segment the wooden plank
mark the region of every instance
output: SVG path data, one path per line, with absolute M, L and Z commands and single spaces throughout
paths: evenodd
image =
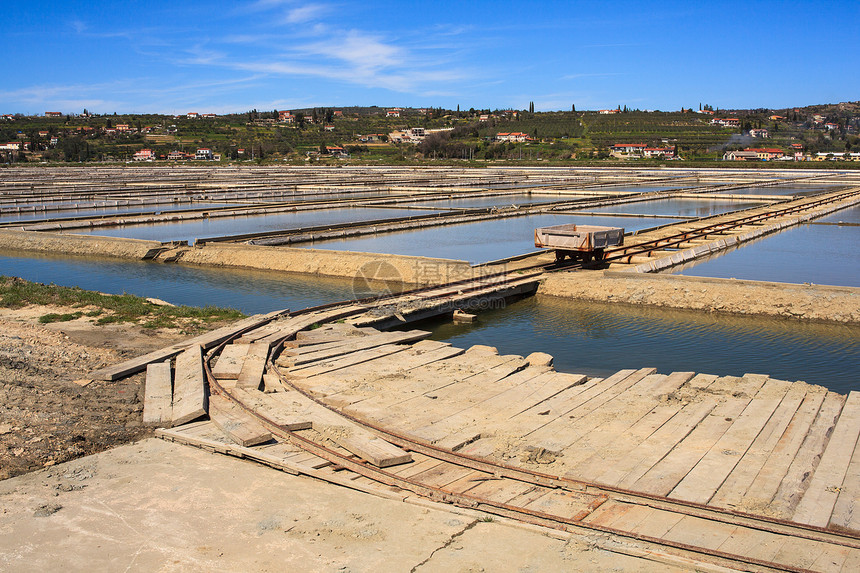
M 765 561 L 772 562 L 775 557 L 786 543 L 790 542 L 792 538 L 788 536 L 767 533 L 746 528 L 740 528 L 721 544 L 718 549 L 721 551 L 737 555 L 748 556 Z
M 220 354 L 211 370 L 214 377 L 219 380 L 228 379 L 234 380 L 238 379 L 246 356 L 250 345 L 244 344 L 227 344 Z
M 522 357 L 512 355 L 505 357 L 493 357 L 500 360 L 509 359 L 490 368 L 483 372 L 461 379 L 437 377 L 418 376 L 413 373 L 408 383 L 400 384 L 386 392 L 387 396 L 382 397 L 370 395 L 365 402 L 351 404 L 351 408 L 369 412 L 379 423 L 398 425 L 406 418 L 411 429 L 420 423 L 419 419 L 438 419 L 440 412 L 451 412 L 451 390 L 462 395 L 474 389 L 493 387 L 501 391 L 514 384 L 508 380 L 514 375 L 526 370 L 527 363 Z M 467 399 L 456 400 L 452 401 L 454 408 L 464 409 L 468 403 Z M 546 371 L 546 367 L 529 369 L 531 373 L 522 376 L 530 377 Z
M 269 348 L 268 344 L 264 342 L 254 342 L 249 344 L 249 348 L 242 365 L 237 381 L 236 386 L 241 388 L 250 389 L 259 389 L 265 369 L 268 356 Z
M 411 462 L 411 455 L 392 444 L 365 431 L 359 432 L 354 431 L 349 435 L 336 438 L 338 445 L 376 466 L 382 468 L 394 466 Z
M 373 372 L 377 380 L 396 375 L 406 375 L 414 365 L 421 363 L 428 363 L 450 358 L 463 353 L 462 349 L 447 346 L 423 353 L 417 354 L 413 345 L 412 349 L 376 359 L 372 362 L 356 365 L 332 374 L 324 374 L 311 378 L 293 379 L 295 384 L 319 397 L 332 397 L 330 404 L 339 405 L 350 404 L 353 400 L 349 392 L 365 377 L 367 372 Z M 332 396 L 345 392 L 340 400 Z M 371 371 L 370 365 L 374 367 Z
M 703 504 L 707 503 L 737 465 L 768 422 L 790 388 L 792 383 L 776 380 L 769 380 L 749 404 L 696 464 L 670 492 L 669 497 Z
M 852 391 L 848 396 L 826 448 L 807 488 L 793 515 L 793 520 L 799 522 L 821 527 L 827 527 L 852 458 L 855 451 L 860 433 L 860 392 Z
M 838 497 L 829 526 L 847 529 L 860 532 L 860 441 L 855 448 L 842 485 Z
M 556 393 L 576 382 L 567 378 L 561 378 L 561 385 L 555 372 L 529 368 L 518 374 L 518 378 L 523 378 L 527 383 L 517 384 L 486 399 L 455 411 L 449 415 L 445 415 L 449 410 L 443 408 L 436 412 L 433 422 L 422 427 L 410 430 L 414 435 L 433 443 L 454 436 L 461 436 L 466 433 L 470 434 L 488 432 L 489 417 L 495 416 L 498 408 L 509 407 L 517 407 L 525 400 L 537 392 L 542 396 L 547 392 Z M 500 418 L 506 420 L 510 416 L 501 415 Z M 461 440 L 455 437 L 455 441 Z
M 402 336 L 404 340 L 417 341 L 430 335 L 412 337 L 425 331 L 381 332 L 377 331 L 373 334 L 365 334 L 361 336 L 350 336 L 342 338 L 322 339 L 319 343 L 310 345 L 304 343 L 295 345 L 291 348 L 285 347 L 281 357 L 296 357 L 322 353 L 348 346 L 370 347 L 379 343 L 390 343 Z
M 408 348 L 408 346 L 398 345 L 388 345 L 353 353 L 346 356 L 328 361 L 313 364 L 307 367 L 302 367 L 288 370 L 290 376 L 307 378 L 334 371 L 349 367 L 354 365 L 373 360 L 392 354 L 402 352 Z
M 263 391 L 266 393 L 283 392 L 287 389 L 276 374 L 268 373 L 263 373 Z
M 628 485 L 633 489 L 659 495 L 667 495 L 707 453 L 732 424 L 735 418 L 743 412 L 752 399 L 745 392 L 738 392 L 738 397 L 731 395 L 713 409 L 709 415 L 705 418 L 664 457 L 633 483 Z M 737 388 L 761 386 L 750 379 L 744 378 L 737 381 Z
M 410 454 L 382 439 L 357 424 L 314 402 L 300 393 L 293 391 L 264 395 L 272 400 L 276 400 L 281 410 L 281 415 L 294 419 L 311 418 L 314 429 L 331 439 L 341 447 L 378 467 L 388 467 L 410 462 L 412 458 Z
M 187 349 L 177 356 L 176 360 L 174 376 L 172 424 L 178 426 L 197 419 L 207 414 L 207 390 L 204 376 L 202 350 L 201 346 L 196 345 Z
M 726 542 L 731 536 L 743 528 L 736 525 L 707 520 L 691 516 L 685 516 L 673 527 L 661 537 L 663 539 L 709 549 L 716 549 Z
M 287 430 L 292 431 L 304 430 L 312 428 L 312 422 L 310 417 L 306 416 L 296 416 L 287 411 L 282 407 L 282 403 L 274 399 L 270 396 L 258 390 L 250 389 L 235 388 L 230 391 L 230 393 L 248 407 Z
M 758 436 L 714 495 L 708 502 L 712 505 L 737 507 L 782 437 L 787 427 L 805 398 L 807 385 L 794 383 L 791 387 Z
M 170 361 L 147 364 L 144 399 L 143 424 L 163 424 L 170 425 L 173 417 L 172 396 L 172 377 Z
M 814 471 L 817 466 L 843 406 L 845 399 L 842 395 L 828 391 L 815 419 L 794 457 L 769 506 L 771 510 L 790 519 L 808 486 Z
M 426 338 L 431 333 L 424 331 L 415 330 L 403 332 L 388 332 L 377 335 L 364 337 L 349 341 L 341 341 L 316 346 L 307 352 L 284 351 L 277 361 L 278 365 L 293 367 L 330 359 L 362 350 L 373 348 L 387 344 L 406 344 Z
M 160 362 L 177 355 L 187 348 L 195 346 L 200 346 L 204 349 L 212 348 L 239 332 L 268 322 L 286 311 L 276 311 L 262 315 L 255 315 L 241 320 L 229 325 L 176 344 L 122 362 L 118 364 L 99 369 L 90 373 L 89 378 L 101 380 L 116 380 L 130 375 L 145 369 L 147 364 L 154 362 Z
M 709 401 L 687 404 L 679 412 L 636 447 L 612 465 L 607 467 L 597 478 L 597 482 L 629 489 L 632 484 L 668 454 L 677 444 L 683 440 L 713 411 L 715 404 Z
M 581 455 L 573 448 L 569 448 L 565 451 L 566 465 L 570 467 L 565 476 L 574 479 L 594 481 L 608 468 L 612 467 L 661 427 L 680 411 L 684 404 L 678 403 L 668 403 L 658 405 L 647 413 L 635 423 L 622 432 L 615 435 L 615 439 L 605 442 L 592 452 L 585 452 Z
M 261 423 L 256 420 L 224 396 L 212 395 L 209 399 L 209 415 L 211 420 L 236 443 L 242 446 L 247 447 L 263 443 L 272 439 L 271 433 L 263 427 Z
M 563 412 L 554 419 L 547 422 L 539 421 L 537 426 L 522 432 L 533 444 L 551 451 L 562 451 L 580 436 L 577 432 L 594 426 L 591 418 L 586 418 L 588 414 L 600 408 L 626 390 L 646 377 L 654 374 L 655 368 L 643 368 L 623 377 L 619 374 L 618 378 L 612 376 L 575 397 L 575 401 L 571 404 L 563 404 L 558 409 Z M 575 423 L 577 430 L 570 430 Z
M 819 387 L 809 387 L 802 403 L 786 428 L 764 465 L 748 488 L 745 497 L 745 504 L 752 506 L 765 506 L 770 504 L 800 447 L 807 435 L 818 413 L 827 392 Z
M 588 412 L 574 420 L 567 432 L 573 438 L 567 438 L 571 442 L 565 447 L 564 466 L 570 467 L 600 451 L 621 437 L 644 416 L 648 415 L 661 400 L 686 382 L 693 377 L 693 372 L 682 372 L 669 375 L 652 374 L 644 377 L 639 381 L 603 404 L 599 409 Z

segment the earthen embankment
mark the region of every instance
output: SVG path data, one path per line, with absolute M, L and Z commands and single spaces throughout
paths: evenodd
M 561 273 L 549 275 L 543 280 L 537 293 L 547 295 L 602 302 L 610 302 L 736 314 L 778 316 L 795 319 L 856 324 L 860 324 L 860 288 L 766 282 L 742 280 L 613 272 L 602 272 Z
M 15 230 L 11 229 L 0 229 L 0 249 L 7 249 L 55 254 L 64 254 L 94 256 L 103 256 L 134 259 L 142 259 L 151 257 L 162 248 L 162 243 L 158 241 L 65 234 Z

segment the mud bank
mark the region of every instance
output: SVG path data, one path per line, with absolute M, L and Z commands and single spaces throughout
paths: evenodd
M 594 301 L 677 308 L 735 314 L 778 316 L 795 319 L 829 322 L 860 324 L 860 288 L 762 282 L 756 281 L 626 273 L 608 271 L 604 273 L 594 272 L 560 273 L 547 276 L 542 282 L 538 294 Z
M 162 242 L 133 239 L 120 239 L 83 235 L 76 235 L 5 229 L 0 229 L 0 249 L 6 249 L 56 254 L 67 254 L 138 259 L 150 258 L 163 248 Z
M 468 262 L 424 257 L 300 248 L 213 244 L 197 248 L 183 249 L 178 252 L 175 260 L 183 263 L 216 267 L 220 266 L 281 271 L 346 278 L 356 278 L 371 281 L 385 281 L 415 284 L 437 284 L 471 277 L 472 270 Z
M 197 247 L 179 246 L 146 240 L 0 229 L 0 249 L 44 253 L 110 257 L 139 260 L 148 259 L 166 263 L 178 262 L 209 267 L 226 267 L 265 270 L 389 282 L 393 288 L 399 283 L 422 285 L 438 284 L 472 277 L 474 273 L 493 272 L 492 268 L 475 271 L 466 261 L 386 254 L 237 244 L 210 244 Z

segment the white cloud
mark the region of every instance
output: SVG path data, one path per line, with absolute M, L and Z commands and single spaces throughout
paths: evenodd
M 318 4 L 308 4 L 306 5 L 288 10 L 285 20 L 285 22 L 293 24 L 298 23 L 302 23 L 316 19 L 320 16 L 329 11 L 329 6 Z

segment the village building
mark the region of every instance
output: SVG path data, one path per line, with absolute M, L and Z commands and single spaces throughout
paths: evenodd
M 385 134 L 379 133 L 374 134 L 359 135 L 357 139 L 363 143 L 378 142 L 383 142 L 388 136 Z
M 45 117 L 58 118 L 63 117 L 63 112 L 46 111 L 44 114 Z
M 326 146 L 326 152 L 330 155 L 340 158 L 348 157 L 348 155 L 342 146 Z
M 607 115 L 620 113 L 620 109 L 607 109 L 605 110 L 599 110 L 599 114 L 603 115 Z
M 725 127 L 729 127 L 733 128 L 740 127 L 740 118 L 715 118 L 710 121 L 710 125 L 717 125 Z
M 186 114 L 186 118 L 189 119 L 197 119 L 199 118 L 199 114 L 196 112 L 190 112 Z
M 521 142 L 534 141 L 528 134 L 520 132 L 511 132 L 509 133 L 497 133 L 495 137 L 496 141 L 511 142 Z
M 294 115 L 289 111 L 278 111 L 279 122 L 285 123 L 294 123 L 295 119 Z
M 754 138 L 769 138 L 768 129 L 752 129 L 749 131 L 749 135 Z
M 390 109 L 386 111 L 386 117 L 390 118 L 392 117 L 397 118 L 401 117 L 401 111 L 403 111 L 399 108 L 393 108 L 395 109 Z
M 723 160 L 730 161 L 768 161 L 783 158 L 785 154 L 783 150 L 775 148 L 748 148 L 741 151 L 729 151 L 724 154 Z
M 155 155 L 151 149 L 141 149 L 134 154 L 132 158 L 135 161 L 152 161 L 155 159 Z
M 214 160 L 214 154 L 210 149 L 206 148 L 200 148 L 196 150 L 195 157 L 196 160 Z

